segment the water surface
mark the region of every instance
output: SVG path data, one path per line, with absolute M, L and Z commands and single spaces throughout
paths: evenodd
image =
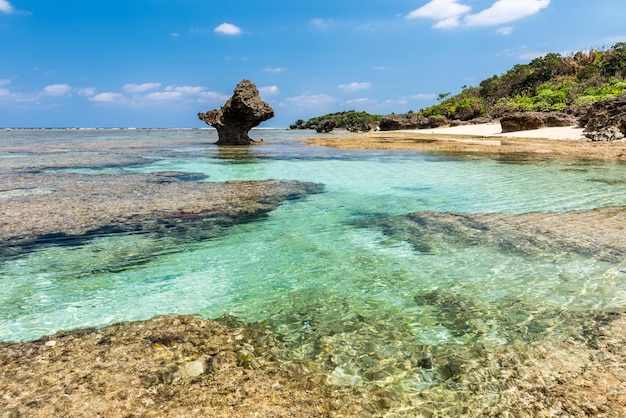
M 207 240 L 181 242 L 172 238 L 130 234 L 97 237 L 79 246 L 47 246 L 0 262 L 0 341 L 30 340 L 65 329 L 96 326 L 172 313 L 196 313 L 212 319 L 228 313 L 247 321 L 266 320 L 290 345 L 292 357 L 314 359 L 329 351 L 334 355 L 331 382 L 340 385 L 357 385 L 397 375 L 400 366 L 384 372 L 365 363 L 364 354 L 380 351 L 400 364 L 412 351 L 420 360 L 431 347 L 503 346 L 513 341 L 558 340 L 569 336 L 578 318 L 626 308 L 626 262 L 611 263 L 588 256 L 558 251 L 531 256 L 500 251 L 496 247 L 445 244 L 435 252 L 424 253 L 404 241 L 384 235 L 380 229 L 363 227 L 358 220 L 424 211 L 479 213 L 561 212 L 626 205 L 626 164 L 572 160 L 500 160 L 486 157 L 441 155 L 413 152 L 353 151 L 304 146 L 304 139 L 312 133 L 275 130 L 256 130 L 252 137 L 263 139 L 264 144 L 247 148 L 218 148 L 210 143 L 216 139 L 212 130 L 124 130 L 36 131 L 21 130 L 1 133 L 1 140 L 23 144 L 20 152 L 2 154 L 3 161 L 29 157 L 48 144 L 73 144 L 127 140 L 130 148 L 142 141 L 150 146 L 133 148 L 145 161 L 123 166 L 56 167 L 47 169 L 88 173 L 176 171 L 206 174 L 206 181 L 285 179 L 324 183 L 325 192 L 281 204 L 264 219 L 229 227 L 223 236 Z M 405 390 L 418 390 L 447 377 L 424 368 L 418 375 L 405 375 L 398 380 Z

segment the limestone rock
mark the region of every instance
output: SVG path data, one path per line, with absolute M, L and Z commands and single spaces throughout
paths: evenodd
M 178 372 L 181 378 L 191 378 L 199 376 L 206 372 L 206 358 L 201 358 L 186 363 L 178 367 Z
M 380 131 L 418 129 L 433 128 L 448 125 L 448 120 L 444 118 L 431 117 L 427 118 L 416 113 L 407 113 L 409 114 L 394 115 L 390 115 L 383 117 L 379 125 Z
M 256 85 L 249 80 L 244 79 L 237 85 L 231 98 L 219 109 L 214 109 L 205 113 L 199 113 L 198 117 L 206 123 L 216 128 L 218 133 L 218 145 L 248 145 L 253 141 L 248 134 L 251 129 L 274 116 L 274 111 L 270 105 L 262 100 Z
M 594 141 L 611 141 L 623 139 L 626 135 L 626 94 L 618 97 L 612 98 L 597 102 L 590 106 L 579 120 L 579 125 L 585 128 L 584 135 Z
M 512 132 L 537 129 L 547 127 L 565 127 L 575 125 L 573 117 L 564 113 L 551 112 L 547 113 L 541 112 L 517 112 L 505 116 L 501 118 L 500 123 L 502 127 L 502 133 Z
M 330 133 L 336 126 L 336 121 L 333 119 L 329 119 L 327 120 L 326 120 L 321 123 L 315 128 L 318 133 Z

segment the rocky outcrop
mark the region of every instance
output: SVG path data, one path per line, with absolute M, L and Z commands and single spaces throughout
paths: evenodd
M 500 123 L 502 127 L 502 133 L 530 130 L 548 127 L 561 127 L 574 126 L 575 122 L 573 117 L 564 113 L 550 112 L 517 112 L 505 116 L 501 118 Z
M 394 114 L 383 117 L 379 125 L 381 131 L 403 130 L 416 129 L 421 129 L 434 128 L 448 125 L 449 121 L 444 117 L 425 117 L 415 113 L 410 113 L 398 115 Z
M 594 141 L 614 141 L 626 138 L 626 95 L 621 96 L 597 102 L 590 106 L 579 119 L 579 126 L 585 128 L 584 135 Z
M 218 133 L 218 145 L 248 145 L 254 141 L 248 136 L 248 132 L 254 127 L 274 116 L 274 111 L 270 105 L 262 100 L 254 83 L 249 80 L 244 79 L 235 87 L 233 96 L 219 109 L 214 109 L 205 113 L 199 113 L 198 117 L 206 123 L 216 128 Z
M 324 189 L 322 184 L 283 180 L 213 182 L 195 181 L 204 177 L 201 173 L 157 172 L 148 174 L 130 173 L 93 175 L 70 173 L 30 173 L 11 178 L 11 182 L 0 187 L 0 193 L 9 197 L 0 199 L 0 216 L 3 222 L 0 231 L 0 257 L 22 253 L 42 245 L 77 245 L 104 235 L 135 233 L 150 234 L 174 242 L 188 242 L 212 238 L 224 233 L 226 227 L 253 219 L 260 219 L 284 201 L 296 199 L 311 193 L 319 193 Z
M 535 213 L 515 214 L 493 213 L 461 213 L 426 211 L 397 216 L 368 218 L 355 223 L 362 227 L 379 227 L 384 234 L 409 243 L 417 250 L 426 254 L 435 254 L 447 245 L 496 247 L 499 251 L 530 257 L 550 256 L 556 252 L 561 252 L 583 256 L 609 262 L 620 262 L 626 258 L 626 237 L 624 233 L 626 226 L 626 207 L 608 207 L 599 209 L 556 213 Z
M 318 125 L 316 126 L 315 130 L 319 133 L 329 133 L 333 131 L 337 125 L 335 120 L 333 119 L 329 119 L 322 122 Z

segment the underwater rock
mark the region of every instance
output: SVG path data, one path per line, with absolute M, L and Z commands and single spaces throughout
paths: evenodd
M 6 186 L 13 190 L 36 190 L 45 186 L 51 192 L 11 196 L 0 200 L 0 216 L 3 221 L 0 231 L 0 256 L 18 253 L 34 246 L 43 244 L 66 245 L 82 244 L 85 240 L 107 234 L 120 234 L 125 233 L 144 234 L 149 233 L 189 242 L 210 238 L 222 233 L 225 227 L 263 216 L 283 201 L 296 199 L 307 194 L 322 192 L 323 186 L 319 184 L 285 180 L 210 182 L 188 181 L 200 178 L 198 174 L 160 173 L 147 174 L 106 174 L 96 175 L 65 173 L 39 173 L 17 176 Z
M 198 117 L 206 123 L 216 128 L 219 137 L 217 145 L 248 145 L 254 141 L 247 134 L 252 128 L 257 126 L 262 122 L 271 118 L 274 116 L 274 111 L 269 104 L 263 101 L 260 96 L 256 85 L 249 80 L 244 79 L 237 85 L 231 98 L 219 109 L 214 109 L 205 113 L 198 113 Z
M 190 378 L 200 376 L 206 372 L 206 359 L 201 358 L 190 362 L 188 362 L 180 366 L 179 367 L 178 372 L 181 378 Z
M 425 211 L 398 216 L 371 218 L 358 221 L 357 225 L 364 227 L 379 227 L 386 235 L 409 242 L 417 250 L 423 253 L 436 252 L 441 243 L 445 243 L 468 246 L 483 245 L 496 247 L 502 251 L 531 256 L 540 256 L 545 252 L 568 252 L 611 262 L 619 262 L 626 258 L 626 207 L 609 207 L 589 210 L 560 213 L 492 214 L 475 214 Z

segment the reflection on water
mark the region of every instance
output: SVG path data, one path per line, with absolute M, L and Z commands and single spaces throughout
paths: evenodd
M 287 363 L 297 361 L 325 371 L 326 382 L 337 387 L 384 388 L 400 393 L 426 393 L 437 407 L 487 384 L 506 359 L 519 362 L 523 352 L 547 346 L 557 351 L 573 337 L 582 350 L 592 344 L 597 327 L 611 312 L 622 312 L 626 306 L 626 263 L 622 257 L 601 257 L 547 240 L 545 233 L 530 229 L 524 237 L 535 252 L 506 250 L 516 238 L 491 229 L 488 239 L 477 225 L 464 239 L 449 238 L 470 223 L 433 227 L 426 218 L 423 232 L 404 228 L 402 216 L 382 229 L 379 220 L 414 212 L 473 214 L 554 213 L 626 205 L 626 164 L 565 161 L 497 161 L 486 158 L 458 158 L 406 152 L 348 151 L 303 146 L 304 134 L 285 131 L 265 131 L 265 143 L 248 148 L 214 147 L 204 136 L 215 135 L 209 131 L 158 131 L 98 133 L 98 144 L 128 142 L 136 145 L 134 151 L 150 160 L 129 166 L 63 168 L 95 175 L 112 171 L 146 172 L 165 171 L 194 173 L 189 181 L 219 181 L 261 179 L 290 179 L 324 183 L 326 192 L 282 204 L 263 221 L 233 225 L 221 236 L 181 242 L 172 236 L 129 235 L 97 237 L 75 247 L 45 247 L 0 263 L 0 339 L 7 341 L 31 339 L 60 330 L 141 319 L 167 313 L 197 313 L 209 318 L 228 314 L 250 321 L 266 321 L 282 345 L 274 353 Z M 51 140 L 81 143 L 94 140 L 75 132 L 55 132 Z M 14 140 L 35 141 L 40 133 L 30 133 Z

